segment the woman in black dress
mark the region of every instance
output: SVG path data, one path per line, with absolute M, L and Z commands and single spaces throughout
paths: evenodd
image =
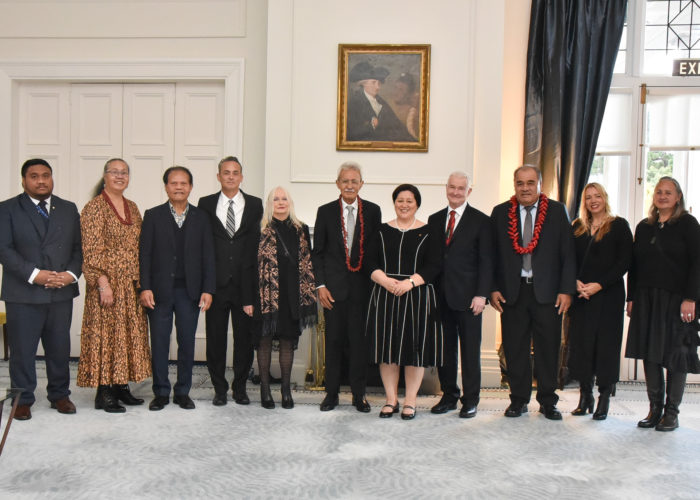
M 578 406 L 571 414 L 579 416 L 593 413 L 594 399 L 592 389 L 595 375 L 599 393 L 598 405 L 592 418 L 596 420 L 604 420 L 607 416 L 611 391 L 619 379 L 621 345 L 624 320 L 625 296 L 623 278 L 630 265 L 632 250 L 632 234 L 626 220 L 612 215 L 606 190 L 599 183 L 590 183 L 584 189 L 580 209 L 580 217 L 573 222 L 577 265 L 577 296 L 569 312 L 570 323 L 569 338 L 570 349 L 569 368 L 571 377 L 580 381 L 580 398 Z
M 416 219 L 416 213 L 421 201 L 420 193 L 414 185 L 402 184 L 395 189 L 392 195 L 397 218 L 382 225 L 368 250 L 368 269 L 375 284 L 371 294 L 367 322 L 367 332 L 369 336 L 372 362 L 379 364 L 380 372 L 386 395 L 386 404 L 380 413 L 380 417 L 387 418 L 398 412 L 398 387 L 400 367 L 404 366 L 405 386 L 405 398 L 401 418 L 408 420 L 414 418 L 417 395 L 426 366 L 438 366 L 442 364 L 443 348 L 442 326 L 439 319 L 435 292 L 432 283 L 440 271 L 440 242 L 430 236 L 427 224 Z
M 697 302 L 700 295 L 700 226 L 695 218 L 686 211 L 682 191 L 677 181 L 670 177 L 662 177 L 656 185 L 648 217 L 636 226 L 633 261 L 628 277 L 628 298 L 627 313 L 631 317 L 625 357 L 643 360 L 650 410 L 648 416 L 638 423 L 639 428 L 654 428 L 659 431 L 671 431 L 678 427 L 678 415 L 688 373 L 700 373 L 700 363 L 697 352 L 700 341 L 698 330 Z M 663 368 L 667 371 L 665 391 Z M 664 391 L 666 398 L 664 407 Z
M 290 388 L 290 379 L 295 349 L 303 328 L 317 323 L 317 313 L 315 285 L 310 255 L 309 228 L 295 217 L 292 198 L 285 189 L 278 187 L 271 191 L 267 198 L 266 207 L 262 220 L 262 227 L 258 253 L 258 270 L 262 324 L 261 334 L 257 347 L 257 356 L 261 382 L 261 405 L 269 410 L 275 407 L 270 390 L 270 371 L 272 340 L 279 340 L 279 359 L 282 381 L 281 385 L 282 407 L 288 409 L 294 406 Z

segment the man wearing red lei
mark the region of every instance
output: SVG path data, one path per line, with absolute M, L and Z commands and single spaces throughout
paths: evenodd
M 339 198 L 318 208 L 314 229 L 312 259 L 319 301 L 324 308 L 325 330 L 325 382 L 326 396 L 320 406 L 321 411 L 333 410 L 339 403 L 338 394 L 340 389 L 341 367 L 346 352 L 349 379 L 353 396 L 352 403 L 359 412 L 370 412 L 370 406 L 365 397 L 368 357 L 365 330 L 365 320 L 371 283 L 363 268 L 365 248 L 381 223 L 381 213 L 378 205 L 362 199 L 358 195 L 363 183 L 360 166 L 353 162 L 345 162 L 339 169 L 336 184 L 341 193 Z
M 511 403 L 505 412 L 506 417 L 517 417 L 526 412 L 532 391 L 531 344 L 534 348 L 534 368 L 537 378 L 537 400 L 541 406 L 539 410 L 549 420 L 561 420 L 562 416 L 556 406 L 558 399 L 556 392 L 558 361 L 561 337 L 561 317 L 568 309 L 575 290 L 575 254 L 570 222 L 564 204 L 548 199 L 541 191 L 541 170 L 528 164 L 515 169 L 514 178 L 515 195 L 509 200 L 495 207 L 491 216 L 496 255 L 494 261 L 495 270 L 491 304 L 501 315 L 502 339 L 506 360 Z

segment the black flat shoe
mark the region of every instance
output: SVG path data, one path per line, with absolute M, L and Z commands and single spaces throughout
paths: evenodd
M 472 418 L 476 416 L 477 412 L 477 407 L 475 406 L 462 406 L 462 407 L 459 413 L 459 417 L 462 418 Z
M 385 404 L 379 414 L 380 419 L 381 418 L 390 418 L 392 417 L 394 413 L 398 413 L 399 411 L 399 406 L 397 402 L 395 405 Z M 385 408 L 389 408 L 392 410 L 388 412 L 383 411 Z
M 179 405 L 183 409 L 190 410 L 195 408 L 195 404 L 189 396 L 185 394 L 186 395 L 175 395 L 173 398 L 173 402 Z
M 144 403 L 144 399 L 134 397 L 129 388 L 128 384 L 124 384 L 122 385 L 113 385 L 112 388 L 114 395 L 117 400 L 122 402 L 127 405 L 133 406 L 137 405 L 141 405 Z
M 352 404 L 358 412 L 368 413 L 371 411 L 371 407 L 367 400 L 364 395 L 356 398 L 353 395 Z
M 242 392 L 237 392 L 233 394 L 233 399 L 236 404 L 243 405 L 248 405 L 250 404 L 250 400 L 246 392 L 244 391 Z
M 213 397 L 212 404 L 215 406 L 223 406 L 227 404 L 227 396 L 224 392 L 224 394 L 215 394 L 214 399 Z
M 655 428 L 662 418 L 663 414 L 663 406 L 661 405 L 651 404 L 649 413 L 645 418 L 638 422 L 638 427 L 643 428 Z
M 282 400 L 281 404 L 282 408 L 287 409 L 292 409 L 294 406 L 294 402 L 292 397 L 291 392 L 289 387 L 283 387 L 281 390 L 281 394 Z
M 320 411 L 330 411 L 334 409 L 339 403 L 338 394 L 327 394 L 323 400 L 320 405 Z
M 504 415 L 511 418 L 520 417 L 523 413 L 527 413 L 528 411 L 527 403 L 511 403 L 505 411 Z
M 125 413 L 127 409 L 119 404 L 112 391 L 111 387 L 104 385 L 98 386 L 98 388 L 95 400 L 95 409 L 101 409 L 108 413 Z
M 155 396 L 153 400 L 149 404 L 149 411 L 158 411 L 162 410 L 165 406 L 169 404 L 169 396 Z
M 272 398 L 269 385 L 265 385 L 261 383 L 261 389 L 260 387 L 261 395 L 261 406 L 266 409 L 275 409 L 275 404 Z
M 415 407 L 408 405 L 404 405 L 403 407 L 403 411 L 401 412 L 401 416 L 402 420 L 411 420 L 415 418 L 416 412 Z M 410 413 L 405 413 L 406 408 L 413 411 Z
M 552 420 L 562 420 L 562 416 L 560 412 L 555 405 L 541 405 L 539 411 L 540 413 L 544 414 L 545 418 Z
M 451 398 L 443 396 L 439 402 L 431 408 L 431 413 L 438 414 L 443 414 L 449 411 L 457 409 L 457 401 Z

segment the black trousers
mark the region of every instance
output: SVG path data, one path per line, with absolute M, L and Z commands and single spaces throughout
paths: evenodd
M 476 406 L 479 402 L 481 379 L 481 368 L 480 363 L 482 315 L 474 316 L 471 310 L 457 311 L 449 309 L 446 303 L 442 300 L 441 307 L 441 315 L 443 324 L 444 357 L 442 366 L 438 367 L 438 371 L 443 397 L 451 398 L 455 401 L 460 398 L 460 390 L 457 382 L 458 360 L 458 342 L 461 359 L 462 385 L 462 404 L 466 406 Z
M 529 402 L 532 391 L 532 371 L 530 351 L 531 343 L 534 349 L 534 366 L 537 379 L 537 401 L 543 405 L 556 404 L 558 400 L 556 393 L 559 355 L 561 340 L 561 319 L 553 303 L 541 304 L 536 301 L 532 284 L 521 283 L 518 299 L 514 304 L 503 303 L 503 312 L 501 316 L 502 339 L 507 365 L 507 375 L 511 392 L 510 397 L 512 402 L 525 404 Z
M 195 348 L 195 338 L 199 315 L 198 301 L 194 301 L 189 297 L 185 288 L 173 288 L 173 296 L 170 302 L 165 302 L 156 298 L 156 304 L 153 310 L 147 310 L 150 326 L 153 381 L 152 388 L 155 396 L 170 396 L 171 386 L 168 376 L 168 364 L 171 334 L 173 325 L 173 314 L 175 318 L 176 336 L 178 346 L 177 355 L 177 380 L 173 390 L 174 395 L 188 395 L 191 388 Z
M 70 346 L 70 329 L 72 317 L 73 299 L 47 304 L 6 303 L 7 324 L 9 332 L 9 342 L 10 351 L 9 372 L 12 386 L 24 389 L 19 401 L 20 405 L 32 405 L 35 401 L 34 391 L 37 384 L 35 361 L 38 346 L 40 339 L 44 350 L 48 382 L 47 387 L 47 396 L 50 401 L 56 401 L 70 394 L 69 386 L 70 378 L 69 366 Z
M 332 311 L 324 308 L 325 330 L 325 389 L 328 394 L 337 394 L 340 388 L 341 366 L 345 351 L 348 355 L 348 362 L 349 376 L 352 393 L 358 397 L 365 394 L 367 371 L 369 362 L 368 355 L 367 338 L 365 332 L 365 317 L 367 304 L 349 300 L 334 302 Z
M 234 377 L 231 387 L 234 393 L 245 391 L 246 382 L 252 365 L 254 353 L 252 339 L 252 330 L 253 320 L 243 312 L 243 305 L 233 303 L 228 297 L 232 295 L 225 289 L 218 289 L 214 296 L 211 307 L 206 313 L 206 333 L 207 343 L 206 350 L 207 366 L 216 394 L 225 394 L 228 390 L 228 383 L 225 377 L 229 315 L 233 329 L 233 365 Z

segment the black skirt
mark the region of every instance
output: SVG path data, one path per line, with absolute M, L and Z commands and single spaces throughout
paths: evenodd
M 629 358 L 641 359 L 662 365 L 673 372 L 700 374 L 700 361 L 698 357 L 698 347 L 700 343 L 698 311 L 697 303 L 695 320 L 690 323 L 682 322 L 680 316 L 681 296 L 663 289 L 653 288 L 637 288 L 634 299 L 625 356 Z

